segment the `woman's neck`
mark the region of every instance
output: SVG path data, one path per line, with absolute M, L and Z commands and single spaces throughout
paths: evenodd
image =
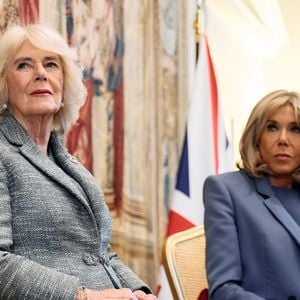
M 270 183 L 272 186 L 279 187 L 288 188 L 292 188 L 294 181 L 293 177 L 292 175 L 289 175 L 285 176 L 269 176 Z
M 53 116 L 49 117 L 50 116 L 40 116 L 26 117 L 26 118 L 18 116 L 14 116 L 31 137 L 41 151 L 46 155 L 47 155 L 49 139 L 50 139 L 50 135 L 53 127 Z

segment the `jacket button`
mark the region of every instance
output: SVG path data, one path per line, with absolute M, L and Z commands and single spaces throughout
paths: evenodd
M 83 262 L 87 265 L 91 265 L 95 266 L 98 264 L 98 260 L 97 257 L 92 254 L 86 253 L 85 252 L 82 256 L 82 258 Z
M 100 263 L 103 265 L 109 266 L 110 265 L 109 260 L 106 256 L 102 255 L 100 255 L 99 258 Z
M 75 163 L 79 163 L 79 160 L 75 157 L 68 153 L 67 154 L 67 158 L 70 159 L 71 162 Z

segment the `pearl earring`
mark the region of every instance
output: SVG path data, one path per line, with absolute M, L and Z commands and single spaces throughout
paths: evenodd
M 5 102 L 2 106 L 1 110 L 3 111 L 7 109 L 7 107 L 8 107 L 6 103 Z
M 64 102 L 61 102 L 60 108 L 61 106 L 61 108 L 64 107 Z

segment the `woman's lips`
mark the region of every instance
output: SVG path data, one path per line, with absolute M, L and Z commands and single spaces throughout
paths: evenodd
M 32 91 L 30 95 L 38 95 L 36 96 L 43 95 L 52 95 L 52 92 L 46 89 L 40 89 L 38 90 L 34 90 L 33 93 Z
M 283 153 L 278 153 L 280 154 L 276 154 L 275 156 L 277 159 L 284 160 L 290 159 L 291 156 L 289 154 Z

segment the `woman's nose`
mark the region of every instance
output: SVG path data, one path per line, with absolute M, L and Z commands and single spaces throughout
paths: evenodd
M 47 81 L 48 78 L 47 75 L 46 71 L 44 67 L 40 65 L 37 65 L 36 67 L 36 71 L 34 79 L 36 81 Z
M 282 144 L 287 144 L 288 142 L 288 138 L 287 131 L 285 130 L 281 130 L 279 134 L 279 143 Z

